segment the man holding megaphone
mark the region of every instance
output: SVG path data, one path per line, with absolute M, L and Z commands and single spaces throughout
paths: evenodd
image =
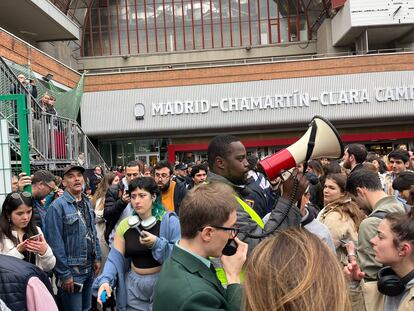
M 288 227 L 295 226 L 300 226 L 301 215 L 297 204 L 309 184 L 307 178 L 297 171 L 291 169 L 301 163 L 307 163 L 308 160 L 320 157 L 339 158 L 343 156 L 343 145 L 335 128 L 326 120 L 320 117 L 314 117 L 307 132 L 296 143 L 261 161 L 259 166 L 270 180 L 277 178 L 282 173 L 290 170 L 281 185 L 280 193 L 265 225 L 262 220 L 252 207 L 246 203 L 244 199 L 249 193 L 246 183 L 247 172 L 249 170 L 245 147 L 239 139 L 233 136 L 227 135 L 216 136 L 210 143 L 208 149 L 208 159 L 210 170 L 208 177 L 210 181 L 219 181 L 231 185 L 238 195 L 236 198 L 239 204 L 237 211 L 237 225 L 240 230 L 238 238 L 248 244 L 250 252 L 266 237 Z
M 233 136 L 225 135 L 221 135 L 215 137 L 210 143 L 208 149 L 208 157 L 210 169 L 208 179 L 211 181 L 220 181 L 232 186 L 238 195 L 237 200 L 239 204 L 237 211 L 237 220 L 236 224 L 240 230 L 238 237 L 249 245 L 249 253 L 265 238 L 277 230 L 280 230 L 290 226 L 299 226 L 301 221 L 301 215 L 299 209 L 294 206 L 302 195 L 308 184 L 306 178 L 296 172 L 283 184 L 283 193 L 278 199 L 270 215 L 268 222 L 265 225 L 262 220 L 252 207 L 243 200 L 250 193 L 245 183 L 249 167 L 247 160 L 245 147 L 239 139 Z M 294 187 L 297 188 L 293 197 L 291 197 Z

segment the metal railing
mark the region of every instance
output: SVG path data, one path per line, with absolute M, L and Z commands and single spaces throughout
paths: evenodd
M 69 164 L 79 164 L 86 168 L 92 168 L 98 165 L 107 169 L 106 163 L 82 129 L 76 121 L 58 116 L 54 110 L 46 107 L 33 96 L 37 96 L 36 92 L 30 84 L 23 85 L 2 58 L 0 56 L 0 94 L 23 94 L 26 99 L 26 107 L 28 130 L 28 138 L 30 149 L 30 157 L 31 165 L 53 170 L 59 170 Z M 17 120 L 17 111 L 15 101 L 2 101 L 0 108 L 0 118 L 8 119 L 9 129 L 10 145 L 17 162 L 20 155 L 19 126 Z
M 414 48 L 409 47 L 407 48 L 399 48 L 385 49 L 369 50 L 364 52 L 350 51 L 332 53 L 318 54 L 306 54 L 282 56 L 276 56 L 258 57 L 250 58 L 230 59 L 210 61 L 205 61 L 182 63 L 161 64 L 123 67 L 89 69 L 85 70 L 88 76 L 92 75 L 113 74 L 139 72 L 161 71 L 165 71 L 185 69 L 210 68 L 220 67 L 249 65 L 258 64 L 266 64 L 294 61 L 315 60 L 343 57 L 352 57 L 377 54 L 380 55 L 393 53 L 397 54 L 404 53 L 414 53 Z M 100 57 L 89 57 L 98 59 Z M 84 57 L 84 59 L 88 59 L 88 57 Z

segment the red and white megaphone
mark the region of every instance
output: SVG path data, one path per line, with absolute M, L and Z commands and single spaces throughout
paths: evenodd
M 338 132 L 329 121 L 319 116 L 315 116 L 312 120 L 307 131 L 298 141 L 286 148 L 264 159 L 258 163 L 259 168 L 267 176 L 269 180 L 272 180 L 279 176 L 282 170 L 288 170 L 296 166 L 301 163 L 307 162 L 308 160 L 322 157 L 339 159 L 343 156 L 344 148 Z

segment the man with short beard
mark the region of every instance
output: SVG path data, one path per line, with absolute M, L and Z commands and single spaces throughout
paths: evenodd
M 45 170 L 40 170 L 35 172 L 32 176 L 28 176 L 24 173 L 19 174 L 20 178 L 18 182 L 18 187 L 20 191 L 23 191 L 25 186 L 31 185 L 31 189 L 33 200 L 33 213 L 36 224 L 38 226 L 44 231 L 45 229 L 44 223 L 45 217 L 47 211 L 45 207 L 41 201 L 45 198 L 52 192 L 59 192 L 56 183 L 56 176 L 50 172 Z
M 186 184 L 182 182 L 172 180 L 173 174 L 173 167 L 166 159 L 157 163 L 154 168 L 155 171 L 154 178 L 161 192 L 163 206 L 169 211 L 175 211 L 176 214 L 179 215 L 179 207 L 183 199 L 187 193 Z
M 125 168 L 125 177 L 121 181 L 119 185 L 112 185 L 107 191 L 105 198 L 103 218 L 105 219 L 106 223 L 104 235 L 105 239 L 110 247 L 112 246 L 117 226 L 123 219 L 131 215 L 133 211 L 133 209 L 130 204 L 130 198 L 127 192 L 128 186 L 131 182 L 133 180 L 141 176 L 141 169 L 139 163 L 136 161 L 130 161 Z
M 400 202 L 393 196 L 388 195 L 383 191 L 381 183 L 377 173 L 366 169 L 362 169 L 352 172 L 348 177 L 346 187 L 346 191 L 350 194 L 354 196 L 355 201 L 360 208 L 368 206 L 371 212 L 366 219 L 361 222 L 358 232 L 358 245 L 357 249 L 358 260 L 361 270 L 365 272 L 364 281 L 375 281 L 377 278 L 377 272 L 383 266 L 375 260 L 375 254 L 370 241 L 373 237 L 377 235 L 379 224 L 386 214 L 397 212 L 404 212 L 404 208 Z
M 364 145 L 360 144 L 351 144 L 346 147 L 346 148 L 344 152 L 343 161 L 343 167 L 350 170 L 352 172 L 359 169 L 363 168 L 363 162 L 366 160 L 367 156 L 367 151 Z

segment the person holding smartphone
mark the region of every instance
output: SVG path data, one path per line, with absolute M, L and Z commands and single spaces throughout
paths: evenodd
M 6 255 L 13 256 L 34 264 L 46 272 L 50 271 L 55 267 L 56 259 L 51 249 L 46 241 L 40 228 L 34 224 L 34 221 L 31 195 L 27 192 L 17 193 L 19 192 L 13 192 L 7 195 L 2 207 L 2 212 L 0 218 L 0 253 Z
M 105 296 L 110 297 L 113 288 L 117 286 L 117 309 L 122 310 L 152 310 L 154 288 L 163 264 L 170 254 L 174 243 L 180 239 L 180 229 L 178 217 L 173 213 L 166 213 L 161 203 L 158 187 L 154 179 L 150 177 L 137 177 L 128 186 L 128 193 L 131 199 L 131 205 L 133 209 L 133 215 L 122 220 L 117 228 L 113 244 L 102 274 L 94 284 L 99 287 L 98 294 L 98 302 L 102 303 Z M 125 259 L 130 260 L 130 265 L 125 265 Z M 123 267 L 128 267 L 127 272 Z

